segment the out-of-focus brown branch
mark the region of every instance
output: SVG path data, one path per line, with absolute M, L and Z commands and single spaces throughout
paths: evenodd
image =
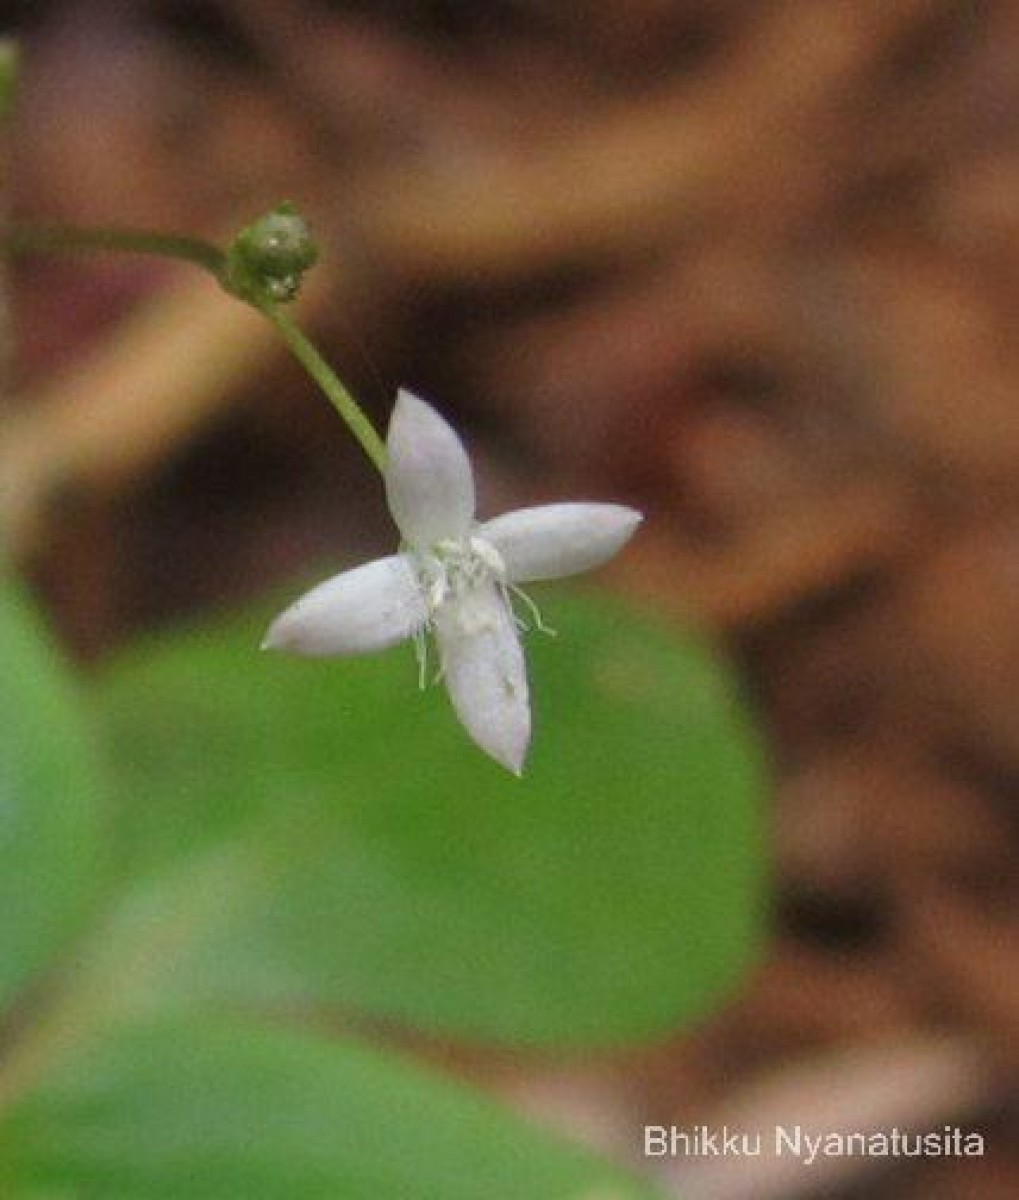
M 1019 366 L 1019 342 L 1013 330 L 996 327 L 994 308 L 971 272 L 900 240 L 861 247 L 846 264 L 846 278 L 860 311 L 868 313 L 869 356 L 884 381 L 881 420 L 886 435 L 928 469 L 966 479 L 1015 484 L 1019 458 L 1019 421 L 1016 417 L 1015 379 Z
M 662 245 L 663 237 L 750 206 L 764 219 L 768 205 L 781 207 L 783 225 L 788 221 L 788 189 L 776 193 L 770 173 L 774 161 L 790 157 L 801 142 L 818 141 L 811 133 L 851 87 L 928 6 L 918 1 L 820 6 L 810 1 L 782 6 L 735 50 L 723 78 L 710 75 L 694 89 L 688 85 L 617 108 L 566 135 L 550 135 L 542 144 L 400 164 L 355 187 L 343 200 L 368 242 L 398 271 L 413 276 L 490 276 L 525 273 L 552 261 L 583 256 L 610 257 Z M 814 172 L 814 187 L 827 188 L 822 161 Z
M 720 628 L 743 628 L 769 620 L 822 590 L 844 586 L 891 563 L 908 545 L 917 525 L 910 498 L 895 485 L 865 481 L 837 492 L 808 509 L 801 509 L 781 520 L 748 529 L 738 541 L 710 554 L 663 536 L 659 541 L 649 532 L 631 552 L 631 565 L 619 584 L 643 596 L 655 596 L 664 606 L 676 608 L 678 595 L 686 615 L 695 615 Z
M 158 296 L 125 321 L 117 333 L 12 414 L 0 431 L 0 534 L 19 553 L 36 548 L 45 533 L 50 505 L 63 493 L 81 488 L 102 493 L 122 486 L 141 475 L 202 426 L 215 418 L 236 394 L 238 384 L 265 363 L 286 353 L 259 313 L 226 294 L 208 279 L 195 277 Z M 321 305 L 321 287 L 304 297 L 305 314 Z
M 18 55 L 15 43 L 0 38 L 0 234 L 4 231 L 7 219 L 7 196 L 9 187 L 8 170 L 9 149 L 7 127 L 14 100 L 18 71 Z M 0 413 L 5 405 L 10 382 L 11 338 L 6 264 L 0 256 Z

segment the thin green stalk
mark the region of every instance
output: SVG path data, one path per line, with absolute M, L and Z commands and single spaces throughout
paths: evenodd
M 189 262 L 210 272 L 227 291 L 252 304 L 273 324 L 293 353 L 325 394 L 375 467 L 381 472 L 385 470 L 386 454 L 385 445 L 369 419 L 326 361 L 281 305 L 258 289 L 258 280 L 245 279 L 241 287 L 231 272 L 231 257 L 216 246 L 195 238 L 151 232 L 106 228 L 81 229 L 63 226 L 22 226 L 10 231 L 5 239 L 8 247 L 15 253 L 112 251 L 142 253 Z
M 185 261 L 204 268 L 221 280 L 226 266 L 226 256 L 218 247 L 198 239 L 149 231 L 96 228 L 83 229 L 67 226 L 29 226 L 16 226 L 8 235 L 7 244 L 14 253 L 88 252 L 104 250 L 145 254 Z
M 259 305 L 260 309 L 273 324 L 287 343 L 293 353 L 320 387 L 377 469 L 383 474 L 386 464 L 386 449 L 382 440 L 366 415 L 317 350 L 292 319 L 287 311 L 265 299 Z
M 17 42 L 8 38 L 2 38 L 0 42 L 0 121 L 7 121 L 13 108 L 19 73 L 19 55 Z

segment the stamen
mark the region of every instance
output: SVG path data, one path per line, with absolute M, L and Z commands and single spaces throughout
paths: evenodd
M 531 597 L 520 587 L 512 584 L 504 585 L 504 592 L 507 590 L 522 601 L 527 609 L 533 622 L 533 627 L 540 632 L 551 637 L 557 636 L 557 631 L 544 623 L 540 610 Z M 514 618 L 521 629 L 525 630 L 529 628 L 527 622 L 520 620 L 514 613 Z
M 470 550 L 473 556 L 476 569 L 480 569 L 482 574 L 488 573 L 500 582 L 504 582 L 506 575 L 506 565 L 503 557 L 494 545 L 481 538 L 470 538 Z
M 428 656 L 427 626 L 420 626 L 414 633 L 412 639 L 415 657 L 418 668 L 418 682 L 419 690 L 424 691 L 427 686 Z
M 434 612 L 443 602 L 448 594 L 450 589 L 449 582 L 445 574 L 433 580 L 430 584 L 428 590 L 428 604 L 429 610 Z

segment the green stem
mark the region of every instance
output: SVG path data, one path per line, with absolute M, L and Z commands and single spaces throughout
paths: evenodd
M 259 294 L 254 287 L 240 291 L 231 283 L 229 257 L 215 245 L 188 237 L 150 232 L 107 228 L 80 229 L 66 226 L 22 227 L 10 230 L 4 241 L 14 253 L 100 251 L 105 250 L 149 254 L 188 262 L 209 271 L 226 290 L 253 304 L 275 327 L 295 355 L 324 393 L 376 468 L 381 472 L 385 470 L 386 453 L 384 444 L 368 417 L 322 356 L 285 310 L 268 296 Z
M 19 72 L 19 57 L 17 44 L 13 39 L 3 38 L 0 42 L 0 121 L 7 122 L 13 107 Z
M 218 247 L 198 239 L 183 236 L 162 234 L 148 231 L 99 228 L 82 229 L 58 225 L 54 226 L 18 226 L 10 231 L 6 242 L 14 253 L 88 252 L 105 250 L 146 254 L 185 261 L 204 268 L 221 280 L 226 266 L 226 256 Z
M 285 310 L 268 300 L 263 300 L 259 305 L 260 309 L 273 324 L 287 343 L 293 353 L 320 387 L 377 469 L 383 474 L 386 464 L 386 451 L 384 443 L 362 409 L 343 385 L 327 363 Z

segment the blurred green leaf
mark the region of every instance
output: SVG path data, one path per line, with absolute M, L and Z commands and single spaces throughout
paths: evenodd
M 80 706 L 55 648 L 25 598 L 0 579 L 0 877 L 0 1005 L 9 1000 L 79 929 L 95 896 L 100 872 L 99 781 Z
M 11 1199 L 66 1192 L 86 1200 L 476 1200 L 651 1200 L 652 1190 L 455 1085 L 375 1051 L 294 1033 L 206 1022 L 197 1025 L 160 1023 L 123 1030 L 71 1063 L 23 1102 L 0 1128 L 0 1182 Z
M 256 652 L 261 629 L 250 623 L 152 643 L 112 669 L 99 695 L 123 777 L 129 857 L 136 871 L 163 865 L 244 828 L 258 860 L 257 882 L 214 941 L 197 972 L 223 994 L 263 1000 L 324 1000 L 415 1026 L 470 1037 L 564 1045 L 623 1043 L 661 1033 L 706 1011 L 742 974 L 756 953 L 762 919 L 762 757 L 726 673 L 701 641 L 639 617 L 618 604 L 558 596 L 553 618 L 561 636 L 529 638 L 537 740 L 524 780 L 513 778 L 478 753 L 459 729 L 440 690 L 418 693 L 409 651 L 359 661 L 300 661 Z M 178 986 L 198 986 L 185 972 Z

